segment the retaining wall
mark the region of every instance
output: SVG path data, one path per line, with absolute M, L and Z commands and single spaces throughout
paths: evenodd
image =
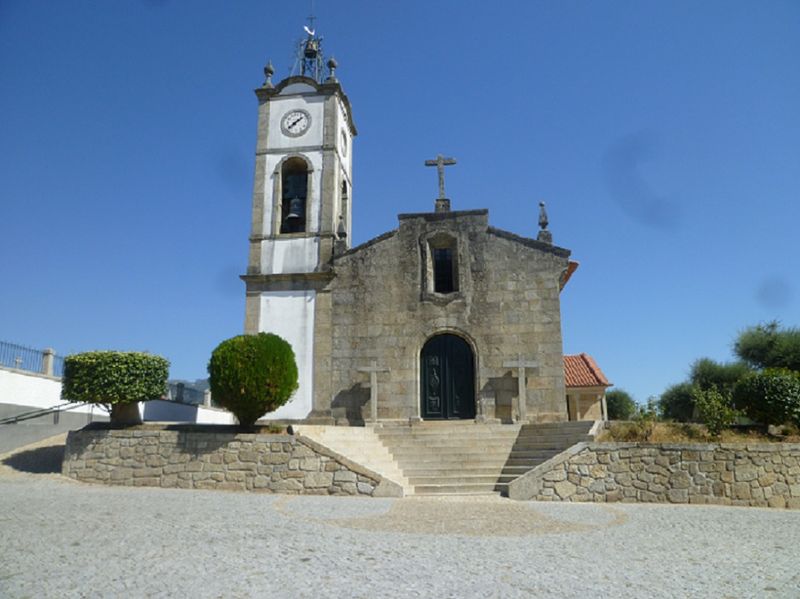
M 547 501 L 650 502 L 734 505 L 800 509 L 800 444 L 649 444 L 627 443 L 580 443 L 508 484 L 511 499 L 531 499 Z
M 230 427 L 155 426 L 151 425 L 121 429 L 94 425 L 68 434 L 62 474 L 81 481 L 117 485 L 249 491 L 300 494 L 318 494 L 385 496 L 402 496 L 402 487 L 306 438 L 284 434 L 256 434 L 238 433 Z

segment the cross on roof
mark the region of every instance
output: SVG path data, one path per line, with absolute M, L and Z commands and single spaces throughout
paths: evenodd
M 439 199 L 445 199 L 444 172 L 444 167 L 447 166 L 456 164 L 456 160 L 452 158 L 447 158 L 439 154 L 436 159 L 430 160 L 425 160 L 425 166 L 436 166 L 438 171 L 439 193 Z

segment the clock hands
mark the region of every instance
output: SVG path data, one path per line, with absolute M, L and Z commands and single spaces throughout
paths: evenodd
M 287 125 L 287 128 L 291 129 L 292 128 L 298 123 L 303 120 L 304 120 L 304 116 L 301 115 L 292 122 Z

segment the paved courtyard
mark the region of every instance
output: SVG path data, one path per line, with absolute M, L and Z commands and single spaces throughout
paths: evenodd
M 67 480 L 54 473 L 60 446 L 38 448 L 0 461 L 0 597 L 477 597 L 739 597 L 800 598 L 800 512 L 765 509 L 650 505 L 525 503 L 499 499 L 384 499 L 284 496 L 167 489 L 93 486 Z

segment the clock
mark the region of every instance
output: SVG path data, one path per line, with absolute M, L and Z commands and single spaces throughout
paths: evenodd
M 291 137 L 297 137 L 301 136 L 308 131 L 311 123 L 311 116 L 307 111 L 298 109 L 290 111 L 284 115 L 281 121 L 281 129 L 284 134 Z

